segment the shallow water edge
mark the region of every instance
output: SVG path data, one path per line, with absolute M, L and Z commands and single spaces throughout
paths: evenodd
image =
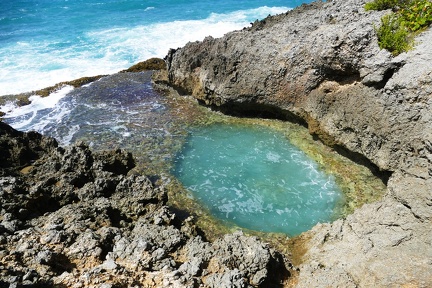
M 358 164 L 343 156 L 310 135 L 308 129 L 301 125 L 285 121 L 271 119 L 249 118 L 240 118 L 225 115 L 202 106 L 193 98 L 186 96 L 181 96 L 171 88 L 163 87 L 169 90 L 168 95 L 176 105 L 180 105 L 180 111 L 194 111 L 193 118 L 191 113 L 186 113 L 181 117 L 189 117 L 190 126 L 200 126 L 213 125 L 217 123 L 228 125 L 250 125 L 267 129 L 273 129 L 284 135 L 288 141 L 300 149 L 312 159 L 318 163 L 319 168 L 325 173 L 333 176 L 343 193 L 344 198 L 335 209 L 332 220 L 345 217 L 364 204 L 376 201 L 382 197 L 386 190 L 386 186 L 381 179 L 377 177 L 365 166 Z M 220 220 L 214 219 L 209 212 L 194 201 L 191 195 L 172 174 L 163 172 L 168 177 L 166 184 L 169 191 L 169 203 L 176 209 L 185 210 L 188 214 L 195 215 L 200 228 L 206 233 L 207 237 L 212 238 L 240 229 L 254 235 L 259 235 L 269 242 L 278 242 L 282 239 L 286 239 L 287 235 L 274 233 L 260 233 L 231 225 L 227 226 L 222 224 Z M 280 247 L 287 249 L 286 243 Z M 169 172 L 173 167 L 167 167 Z
M 178 214 L 185 217 L 193 216 L 208 239 L 214 239 L 224 234 L 237 230 L 242 230 L 246 233 L 258 236 L 286 253 L 289 253 L 289 240 L 286 234 L 270 233 L 263 233 L 239 227 L 232 224 L 228 225 L 212 216 L 210 212 L 194 201 L 190 193 L 178 180 L 172 173 L 173 158 L 182 149 L 191 128 L 212 125 L 217 123 L 227 125 L 249 125 L 266 129 L 273 129 L 284 135 L 288 141 L 303 151 L 311 158 L 318 163 L 319 169 L 334 177 L 336 182 L 342 190 L 345 199 L 336 207 L 332 220 L 344 217 L 363 205 L 377 200 L 382 196 L 386 188 L 383 182 L 372 174 L 366 167 L 355 163 L 340 155 L 335 151 L 316 140 L 310 135 L 308 129 L 300 125 L 285 121 L 270 119 L 232 117 L 213 111 L 206 107 L 202 106 L 192 97 L 182 96 L 169 87 L 159 84 L 147 84 L 145 89 L 151 89 L 152 99 L 164 108 L 151 110 L 149 116 L 136 119 L 147 123 L 131 123 L 121 126 L 121 131 L 108 131 L 98 135 L 90 132 L 73 141 L 82 140 L 93 143 L 93 149 L 98 150 L 112 149 L 119 146 L 134 153 L 138 165 L 132 173 L 149 175 L 169 191 L 169 203 Z M 93 87 L 93 91 L 101 92 L 128 79 L 134 79 L 136 73 L 127 72 L 117 79 L 115 75 L 100 79 L 97 86 Z M 143 137 L 138 131 L 139 126 L 147 126 L 158 133 Z M 117 133 L 123 134 L 127 132 L 129 136 L 121 141 L 115 140 Z M 96 101 L 106 101 L 102 96 L 98 96 Z M 79 97 L 86 99 L 84 92 L 80 92 Z M 144 108 L 138 105 L 137 111 Z

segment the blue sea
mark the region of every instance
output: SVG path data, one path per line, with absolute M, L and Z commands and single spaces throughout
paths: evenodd
M 1 0 L 0 5 L 0 95 L 16 94 L 50 86 L 59 82 L 76 79 L 81 77 L 115 73 L 136 63 L 152 57 L 164 57 L 170 48 L 178 48 L 190 41 L 201 40 L 207 36 L 219 37 L 232 30 L 237 30 L 250 25 L 255 20 L 264 18 L 268 15 L 282 13 L 309 0 L 304 0 L 163 0 Z

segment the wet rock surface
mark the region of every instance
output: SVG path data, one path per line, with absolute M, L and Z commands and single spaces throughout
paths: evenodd
M 250 237 L 237 232 L 211 243 L 198 233 L 192 218 L 181 219 L 166 205 L 167 197 L 164 187 L 154 185 L 147 177 L 133 174 L 134 160 L 131 154 L 120 150 L 93 153 L 84 142 L 62 149 L 55 140 L 35 133 L 21 133 L 0 122 L 0 144 L 2 151 L 0 190 L 0 287 L 279 287 L 289 273 L 286 267 L 288 263 L 279 253 L 254 237 Z
M 170 51 L 166 58 L 168 70 L 165 81 L 181 93 L 192 95 L 204 104 L 232 115 L 261 116 L 290 120 L 304 124 L 314 136 L 341 153 L 373 169 L 389 183 L 386 195 L 376 203 L 365 205 L 347 217 L 330 224 L 319 225 L 304 235 L 305 247 L 297 287 L 428 287 L 432 281 L 431 215 L 432 207 L 432 123 L 430 115 L 432 100 L 432 29 L 425 30 L 416 39 L 413 50 L 395 57 L 378 47 L 374 25 L 379 25 L 381 16 L 391 11 L 368 12 L 363 9 L 365 1 L 351 0 L 335 0 L 304 5 L 287 13 L 255 22 L 250 28 L 230 33 L 219 39 L 207 38 L 201 42 L 188 43 L 185 47 Z

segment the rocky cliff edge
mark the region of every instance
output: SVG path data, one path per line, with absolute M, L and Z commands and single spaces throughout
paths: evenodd
M 165 80 L 182 94 L 191 94 L 204 104 L 229 114 L 271 117 L 298 122 L 308 127 L 311 133 L 328 145 L 347 156 L 368 166 L 388 182 L 388 191 L 382 200 L 362 207 L 347 217 L 330 224 L 317 225 L 313 230 L 303 235 L 306 240 L 307 251 L 303 258 L 297 287 L 428 287 L 432 282 L 432 112 L 432 29 L 424 31 L 416 38 L 414 49 L 395 57 L 378 47 L 374 25 L 379 25 L 381 16 L 391 11 L 367 12 L 363 9 L 365 1 L 355 0 L 335 0 L 305 5 L 283 14 L 252 23 L 252 27 L 230 33 L 219 39 L 208 37 L 201 42 L 188 43 L 185 47 L 170 51 L 167 56 L 168 73 Z

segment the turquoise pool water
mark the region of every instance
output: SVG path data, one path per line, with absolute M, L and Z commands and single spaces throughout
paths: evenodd
M 308 230 L 318 223 L 331 221 L 336 206 L 342 199 L 341 193 L 332 176 L 326 174 L 320 170 L 317 164 L 304 153 L 289 142 L 282 133 L 263 127 L 217 124 L 193 130 L 181 152 L 175 159 L 174 174 L 191 193 L 196 200 L 209 209 L 214 216 L 224 221 L 249 229 L 266 232 L 281 232 L 293 236 Z

